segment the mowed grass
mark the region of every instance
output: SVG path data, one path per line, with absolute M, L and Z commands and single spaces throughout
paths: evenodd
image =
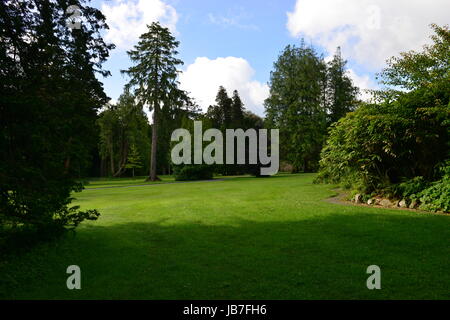
M 184 183 L 184 181 L 175 181 L 174 176 L 168 175 L 159 175 L 160 181 L 146 181 L 147 176 L 132 177 L 124 178 L 99 178 L 91 180 L 86 182 L 84 180 L 84 185 L 86 189 L 91 189 L 106 188 L 115 187 L 144 186 L 152 184 L 177 183 Z M 218 175 L 213 178 L 218 180 L 225 179 L 234 178 L 237 176 L 228 176 Z M 245 177 L 246 175 L 240 176 Z
M 162 180 L 160 181 L 146 181 L 147 177 L 141 176 L 137 177 L 119 178 L 101 178 L 93 179 L 84 184 L 86 189 L 99 188 L 119 187 L 132 186 L 166 183 L 175 181 L 174 177 L 169 175 L 163 175 L 158 177 Z
M 78 194 L 76 203 L 84 208 L 98 208 L 102 215 L 98 221 L 83 223 L 74 234 L 70 234 L 58 241 L 39 245 L 27 253 L 12 257 L 0 263 L 0 297 L 4 299 L 270 299 L 450 299 L 450 216 L 414 212 L 332 204 L 322 200 L 333 195 L 332 186 L 312 184 L 314 175 L 303 174 L 258 178 L 238 178 L 219 181 L 157 185 L 127 188 L 90 189 Z M 67 290 L 66 285 L 66 267 L 77 264 L 81 268 L 82 290 Z M 381 290 L 368 290 L 366 285 L 368 265 L 378 265 L 381 269 Z

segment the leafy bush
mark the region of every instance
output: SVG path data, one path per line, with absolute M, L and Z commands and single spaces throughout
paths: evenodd
M 422 177 L 416 177 L 412 179 L 411 179 L 399 184 L 396 189 L 396 194 L 399 196 L 412 200 L 417 200 L 418 198 L 418 194 L 424 190 L 429 186 L 429 183 Z
M 450 41 L 450 32 L 447 26 L 442 27 L 431 25 L 436 34 L 432 36 L 433 44 L 424 47 L 422 52 L 411 51 L 392 58 L 387 61 L 388 67 L 381 72 L 382 84 L 390 86 L 396 89 L 387 89 L 375 92 L 374 96 L 376 103 L 370 104 L 363 103 L 356 111 L 347 115 L 330 128 L 330 135 L 321 153 L 320 168 L 317 181 L 337 183 L 363 194 L 380 195 L 388 197 L 402 197 L 421 201 L 423 206 L 432 210 L 446 210 L 449 201 L 448 182 L 450 171 L 447 164 L 444 174 L 437 174 L 435 170 L 438 164 L 443 163 L 450 158 L 450 76 L 449 72 L 450 52 L 448 48 Z
M 208 180 L 213 178 L 214 166 L 208 165 L 186 165 L 182 166 L 175 166 L 174 171 L 175 180 L 179 181 L 190 180 Z
M 446 178 L 439 181 L 433 183 L 432 186 L 424 190 L 418 195 L 421 203 L 421 208 L 426 210 L 437 211 L 450 212 L 450 176 L 447 176 Z
M 426 210 L 437 211 L 450 212 L 450 161 L 447 161 L 445 165 L 440 168 L 440 172 L 442 175 L 441 179 L 432 183 L 429 187 L 423 190 L 416 195 L 421 203 L 421 208 Z
M 331 127 L 329 137 L 321 155 L 319 175 L 317 181 L 340 183 L 346 187 L 356 189 L 362 193 L 381 192 L 402 181 L 406 181 L 417 176 L 422 176 L 425 181 L 432 181 L 436 179 L 435 170 L 436 165 L 445 160 L 449 153 L 449 145 L 450 111 L 447 106 L 443 106 L 427 108 L 419 108 L 399 103 L 379 105 L 362 105 L 356 112 L 350 113 Z
M 105 74 L 109 73 L 102 66 L 114 45 L 105 44 L 101 37 L 102 29 L 106 28 L 105 18 L 100 11 L 78 0 L 84 16 L 89 16 L 84 25 L 86 32 L 80 30 L 79 36 L 74 36 L 61 17 L 60 12 L 66 9 L 67 1 L 33 1 L 23 2 L 1 1 L 1 15 L 0 64 L 0 232 L 14 232 L 31 229 L 38 234 L 59 234 L 64 232 L 66 226 L 74 227 L 86 218 L 96 219 L 98 211 L 79 212 L 77 207 L 70 208 L 71 194 L 81 190 L 81 185 L 75 181 L 88 172 L 92 154 L 97 143 L 97 128 L 95 124 L 98 112 L 109 100 L 104 92 L 102 84 L 96 77 L 96 73 Z M 45 24 L 45 32 L 40 32 Z

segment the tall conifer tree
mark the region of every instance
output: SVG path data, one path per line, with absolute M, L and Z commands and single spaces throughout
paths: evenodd
M 131 50 L 127 52 L 134 65 L 128 69 L 121 71 L 131 77 L 126 88 L 134 88 L 134 93 L 140 104 L 148 106 L 149 110 L 153 112 L 152 135 L 152 141 L 150 163 L 150 173 L 148 179 L 152 181 L 159 180 L 157 176 L 157 155 L 158 129 L 161 111 L 169 108 L 177 103 L 176 101 L 185 98 L 185 93 L 178 88 L 178 83 L 177 79 L 179 71 L 177 68 L 184 63 L 180 59 L 176 58 L 179 43 L 171 33 L 168 28 L 163 27 L 157 22 L 153 22 L 145 33 L 140 36 L 138 44 Z

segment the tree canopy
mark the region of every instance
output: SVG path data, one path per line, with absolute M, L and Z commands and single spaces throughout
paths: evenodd
M 381 73 L 382 83 L 393 86 L 376 93 L 379 103 L 363 104 L 354 112 L 339 120 L 331 129 L 329 138 L 323 150 L 320 164 L 319 179 L 326 181 L 343 184 L 366 194 L 384 194 L 395 197 L 405 197 L 411 200 L 421 200 L 425 206 L 450 210 L 450 202 L 442 199 L 450 194 L 448 167 L 450 156 L 450 53 L 449 48 L 450 34 L 447 26 L 443 27 L 431 25 L 435 32 L 432 45 L 425 46 L 421 52 L 410 51 L 388 60 L 388 65 Z
M 82 187 L 77 180 L 89 164 L 90 154 L 96 143 L 97 134 L 95 124 L 97 110 L 108 101 L 101 82 L 96 78 L 95 74 L 109 75 L 102 67 L 113 46 L 104 42 L 100 33 L 107 28 L 104 15 L 98 10 L 85 5 L 85 1 L 32 0 L 28 1 L 0 1 L 0 151 L 0 224 L 11 226 L 31 226 L 41 228 L 69 225 L 76 226 L 85 218 L 94 219 L 99 215 L 95 210 L 79 211 L 77 206 L 69 208 L 71 191 L 79 191 Z M 64 13 L 69 4 L 79 6 L 84 20 L 79 29 L 71 29 L 66 26 Z

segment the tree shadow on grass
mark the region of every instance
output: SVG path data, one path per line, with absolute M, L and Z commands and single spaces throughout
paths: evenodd
M 266 221 L 234 220 L 232 225 L 210 225 L 192 222 L 180 224 L 168 219 L 150 223 L 126 223 L 104 226 L 93 224 L 82 226 L 75 236 L 66 236 L 63 240 L 50 244 L 42 244 L 30 252 L 1 263 L 0 298 L 55 299 L 392 299 L 449 299 L 450 276 L 448 272 L 450 251 L 448 246 L 450 220 L 448 216 L 383 214 L 370 212 L 358 214 L 337 214 L 294 221 Z M 66 267 L 74 264 L 80 266 L 82 274 L 82 290 L 67 290 L 66 285 Z M 382 271 L 382 290 L 368 290 L 366 268 L 374 264 L 380 266 Z

